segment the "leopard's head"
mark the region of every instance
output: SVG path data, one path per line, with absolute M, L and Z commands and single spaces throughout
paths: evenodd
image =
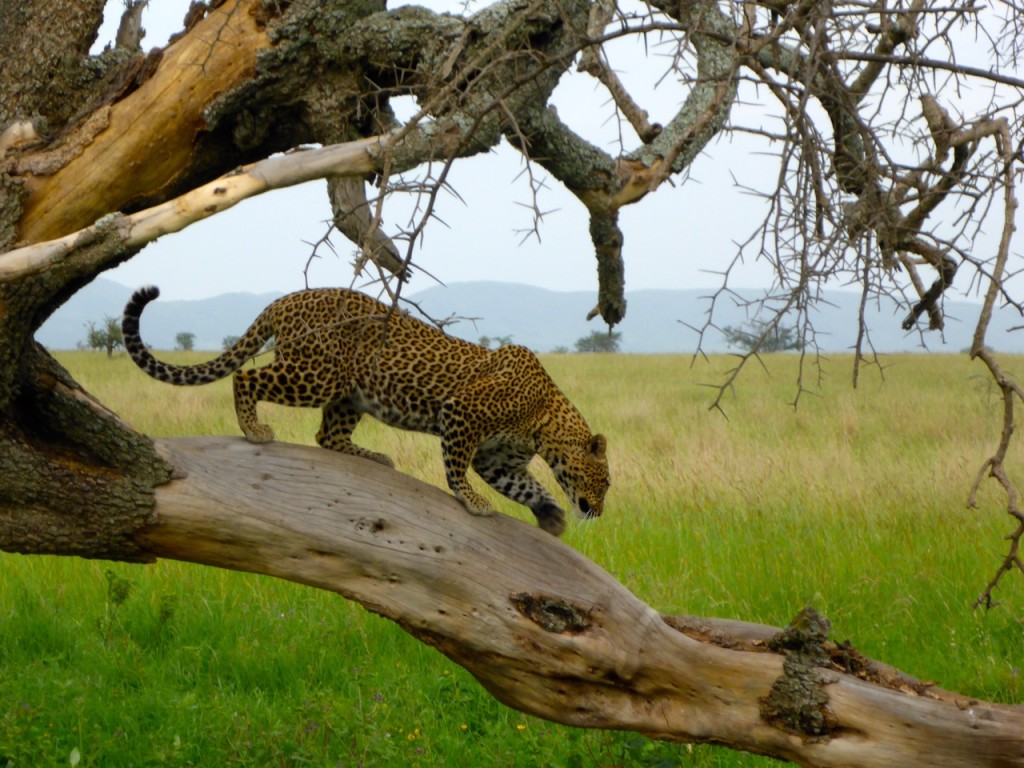
M 556 472 L 557 480 L 571 503 L 578 518 L 597 518 L 603 513 L 604 498 L 610 485 L 609 471 L 606 453 L 606 439 L 604 435 L 597 434 L 573 444 L 567 452 L 566 461 Z

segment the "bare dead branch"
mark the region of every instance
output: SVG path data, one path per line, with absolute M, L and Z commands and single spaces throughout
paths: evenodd
M 403 280 L 406 275 L 405 268 L 397 247 L 381 229 L 379 215 L 371 216 L 365 190 L 365 181 L 354 175 L 328 178 L 328 191 L 334 215 L 334 223 L 339 231 L 360 247 L 361 262 L 356 265 L 355 274 L 360 273 L 367 260 Z
M 378 167 L 382 141 L 378 136 L 349 143 L 304 151 L 263 160 L 194 190 L 176 199 L 131 215 L 113 214 L 93 225 L 58 239 L 27 246 L 0 254 L 0 282 L 15 280 L 28 275 L 35 274 L 70 256 L 85 244 L 94 240 L 113 223 L 122 231 L 122 241 L 125 248 L 137 247 L 170 232 L 179 231 L 189 225 L 231 207 L 245 199 L 268 191 L 331 175 L 371 173 Z
M 643 143 L 648 144 L 655 139 L 662 129 L 660 124 L 650 122 L 648 113 L 632 97 L 604 58 L 599 43 L 582 49 L 578 71 L 587 72 L 605 86 L 617 106 L 633 128 Z M 591 39 L 599 38 L 613 18 L 615 7 L 611 0 L 599 0 L 592 5 L 587 28 L 587 36 Z
M 257 447 L 238 438 L 160 440 L 157 447 L 182 477 L 158 489 L 155 522 L 139 534 L 139 543 L 154 555 L 269 574 L 337 592 L 390 619 L 468 669 L 497 699 L 524 712 L 571 725 L 635 730 L 653 738 L 717 743 L 813 765 L 891 766 L 894 762 L 921 761 L 940 768 L 982 762 L 1024 766 L 1020 748 L 1024 710 L 963 699 L 866 659 L 849 646 L 830 643 L 828 622 L 811 610 L 803 611 L 784 632 L 752 624 L 660 616 L 583 556 L 531 526 L 505 516 L 471 517 L 446 493 L 371 462 L 318 449 L 277 443 Z M 264 478 L 259 497 L 237 491 L 255 476 Z M 799 681 L 808 698 L 786 692 Z
M 1001 564 L 980 595 L 975 605 L 995 606 L 994 593 L 1004 575 L 1016 569 L 1024 574 L 1024 568 L 1019 553 L 1024 533 L 1024 513 L 1019 506 L 1019 493 L 1006 468 L 1005 461 L 1015 427 L 1015 402 L 1024 399 L 1024 389 L 1004 372 L 985 343 L 986 334 L 996 299 L 1001 290 L 1010 254 L 1010 245 L 1015 226 L 1017 204 L 1014 182 L 1014 148 L 1008 125 L 1003 121 L 995 121 L 991 126 L 1003 162 L 1002 173 L 1004 204 L 1004 217 L 1001 237 L 993 271 L 973 340 L 971 355 L 983 361 L 1000 389 L 1004 404 L 1002 432 L 996 451 L 984 464 L 967 499 L 970 505 L 976 505 L 976 494 L 985 470 L 989 472 L 1006 494 L 1007 512 L 1016 522 L 1015 529 L 1008 535 L 1009 548 Z

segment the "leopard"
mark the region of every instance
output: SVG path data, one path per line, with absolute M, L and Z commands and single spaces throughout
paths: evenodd
M 158 287 L 148 285 L 135 291 L 124 310 L 122 322 L 123 345 L 133 362 L 150 377 L 176 386 L 204 385 L 233 375 L 234 406 L 239 426 L 246 440 L 260 445 L 274 440 L 273 428 L 257 419 L 257 402 L 322 409 L 316 441 L 323 448 L 395 467 L 391 457 L 355 444 L 351 436 L 365 414 L 396 428 L 439 436 L 445 477 L 452 494 L 471 515 L 493 515 L 492 505 L 474 489 L 468 478 L 469 468 L 500 494 L 531 510 L 540 529 L 559 537 L 566 528 L 565 513 L 528 465 L 537 454 L 547 463 L 578 519 L 601 517 L 610 483 L 606 436 L 593 433 L 582 415 L 551 378 L 535 354 L 524 346 L 508 344 L 493 349 L 455 337 L 400 308 L 350 288 L 310 288 L 287 294 L 268 304 L 242 336 L 213 360 L 193 365 L 176 365 L 157 359 L 140 337 L 140 320 L 145 306 L 160 296 Z M 245 366 L 260 355 L 273 355 L 264 366 Z

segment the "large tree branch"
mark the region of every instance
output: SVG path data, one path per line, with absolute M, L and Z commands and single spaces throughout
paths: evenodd
M 22 247 L 0 254 L 0 283 L 36 274 L 80 252 L 83 246 L 96 241 L 113 229 L 120 231 L 119 242 L 122 249 L 138 248 L 163 235 L 179 231 L 191 224 L 225 210 L 250 197 L 269 191 L 328 176 L 350 176 L 370 173 L 379 167 L 384 137 L 371 137 L 353 142 L 268 158 L 202 186 L 168 202 L 130 214 L 112 214 L 91 225 L 56 239 Z M 95 271 L 113 265 L 109 263 L 96 263 Z
M 1024 766 L 1024 709 L 969 700 L 891 673 L 881 674 L 852 650 L 825 642 L 823 625 L 812 616 L 766 643 L 764 629 L 735 623 L 705 623 L 705 634 L 693 630 L 694 621 L 660 616 L 592 562 L 531 525 L 503 516 L 470 517 L 447 493 L 371 462 L 318 449 L 281 444 L 257 446 L 233 438 L 157 440 L 157 449 L 182 477 L 156 489 L 155 521 L 138 533 L 138 546 L 154 555 L 274 575 L 340 593 L 389 618 L 471 671 L 492 694 L 510 706 L 549 719 L 578 726 L 629 729 L 660 739 L 718 743 L 816 766 L 968 765 Z
M 724 124 L 735 97 L 737 51 L 754 58 L 770 44 L 738 43 L 732 21 L 712 2 L 658 4 L 687 31 L 698 59 L 697 80 L 677 118 L 630 156 L 613 158 L 571 133 L 546 106 L 557 78 L 587 37 L 587 3 L 505 0 L 465 21 L 408 7 L 387 14 L 382 2 L 226 0 L 159 56 L 127 58 L 111 94 L 93 86 L 57 114 L 59 132 L 0 132 L 5 174 L 0 180 L 0 250 L 17 230 L 27 246 L 0 258 L 0 549 L 141 560 L 161 556 L 267 573 L 339 592 L 391 619 L 471 670 L 488 689 L 511 706 L 568 724 L 635 730 L 656 738 L 714 742 L 812 765 L 972 764 L 1024 766 L 1024 710 L 962 698 L 890 672 L 827 640 L 827 624 L 808 611 L 784 633 L 741 625 L 660 616 L 588 560 L 533 528 L 506 517 L 473 518 L 444 493 L 379 466 L 329 452 L 278 444 L 255 446 L 236 439 L 158 441 L 157 447 L 87 396 L 30 337 L 50 311 L 103 268 L 126 258 L 141 244 L 265 189 L 327 174 L 368 173 L 381 168 L 374 140 L 273 159 L 229 175 L 174 202 L 170 198 L 245 163 L 311 141 L 327 144 L 390 131 L 387 101 L 392 93 L 412 94 L 423 109 L 411 124 L 390 134 L 386 163 L 395 169 L 484 149 L 504 134 L 547 161 L 589 207 L 602 270 L 602 311 L 615 318 L 622 285 L 621 235 L 614 214 L 681 169 Z M 849 88 L 834 60 L 850 59 L 802 15 L 815 5 L 802 1 L 787 22 L 808 48 L 807 56 L 779 45 L 756 60 L 819 92 L 834 122 L 839 193 L 874 192 L 863 227 L 891 231 L 901 217 L 881 196 L 883 184 L 902 175 L 881 173 L 883 145 L 856 108 L 884 70 L 875 67 Z M 32 104 L 54 102 L 44 75 L 33 94 L 19 96 L 13 80 L 10 119 L 33 118 Z M 956 179 L 933 183 L 903 223 L 915 231 Z M 61 46 L 50 42 L 44 72 L 61 70 Z M 1009 441 L 1016 386 L 1004 386 Z M 950 133 L 940 121 L 933 173 Z M 65 39 L 83 41 L 88 25 L 77 21 Z M 991 365 L 982 328 L 974 351 Z M 1003 445 L 986 467 L 1002 473 Z M 994 274 L 1003 277 L 1010 230 Z M 25 4 L 37 19 L 52 3 Z M 1019 564 L 1017 533 L 1006 562 Z M 1011 160 L 1006 158 L 1006 193 L 1012 198 Z M 0 44 L 0 61 L 12 61 L 10 49 Z M 80 5 L 95 17 L 98 0 Z M 0 0 L 4 12 L 21 6 Z
M 697 60 L 697 77 L 682 107 L 664 128 L 650 126 L 642 109 L 629 98 L 595 46 L 585 50 L 580 66 L 596 75 L 633 123 L 643 143 L 630 153 L 615 159 L 575 133 L 550 109 L 520 114 L 515 130 L 507 133 L 508 140 L 549 170 L 587 207 L 590 215 L 590 231 L 598 264 L 599 288 L 598 304 L 587 319 L 599 314 L 611 327 L 625 317 L 623 234 L 617 222 L 619 208 L 641 200 L 674 174 L 684 170 L 724 126 L 736 95 L 736 71 L 740 63 L 731 44 L 721 42 L 735 30 L 731 22 L 713 3 L 654 3 L 658 8 L 683 22 L 684 27 L 690 31 Z M 589 38 L 595 38 L 611 18 L 610 9 L 594 6 L 586 32 Z
M 8 347 L 0 348 L 4 377 L 0 379 L 0 408 L 13 415 L 0 423 L 0 549 L 30 553 L 55 553 L 134 561 L 153 559 L 134 542 L 134 533 L 152 517 L 154 487 L 169 480 L 173 471 L 155 452 L 150 440 L 124 423 L 79 387 L 45 350 L 33 343 L 14 356 Z M 12 393 L 9 383 L 11 358 L 21 367 L 21 385 Z

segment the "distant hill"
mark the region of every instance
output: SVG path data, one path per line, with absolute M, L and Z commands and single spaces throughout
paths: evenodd
M 586 322 L 585 317 L 597 301 L 593 292 L 558 292 L 517 284 L 477 282 L 430 288 L 409 297 L 434 319 L 462 318 L 446 327 L 451 334 L 476 342 L 482 337 L 511 337 L 512 341 L 545 353 L 561 346 L 572 350 L 576 340 L 604 327 L 599 321 Z M 621 351 L 636 353 L 693 353 L 699 341 L 695 329 L 705 326 L 709 290 L 643 290 L 627 292 L 628 316 L 615 330 L 621 333 Z M 225 337 L 240 335 L 266 305 L 281 294 L 230 293 L 199 301 L 157 301 L 147 308 L 143 321 L 143 336 L 155 349 L 173 349 L 176 334 L 185 330 L 196 335 L 196 349 L 219 350 Z M 101 322 L 105 316 L 119 316 L 133 289 L 101 278 L 77 293 L 37 332 L 37 340 L 53 349 L 73 349 L 84 340 L 88 322 Z M 826 352 L 849 351 L 856 341 L 858 294 L 850 292 L 826 290 L 813 312 L 818 344 Z M 903 332 L 899 325 L 908 310 L 890 301 L 871 303 L 866 314 L 874 348 L 881 353 L 922 350 L 920 334 Z M 944 335 L 925 333 L 928 350 L 958 352 L 968 348 L 981 305 L 963 301 L 945 303 L 947 325 Z M 989 344 L 999 351 L 1024 353 L 1024 334 L 1007 330 L 1023 322 L 1018 314 L 1005 308 L 996 313 L 989 336 Z M 715 315 L 716 327 L 740 326 L 750 318 L 736 300 L 720 300 Z M 728 351 L 723 334 L 713 327 L 704 334 L 703 349 L 708 352 Z M 761 295 L 756 289 L 734 292 L 748 300 Z
M 449 333 L 474 341 L 482 337 L 511 336 L 513 341 L 544 353 L 560 346 L 573 350 L 575 341 L 595 330 L 605 330 L 599 319 L 587 323 L 585 317 L 597 302 L 592 292 L 555 292 L 524 285 L 478 282 L 434 287 L 416 294 L 413 299 L 436 320 L 452 315 L 470 318 L 448 327 Z M 715 308 L 715 328 L 708 328 L 701 343 L 697 329 L 706 326 L 711 290 L 651 290 L 627 291 L 627 316 L 614 330 L 621 333 L 621 351 L 632 353 L 693 353 L 700 342 L 705 352 L 724 352 L 730 350 L 720 328 L 743 325 L 751 318 L 739 302 L 763 297 L 763 290 L 735 290 L 733 298 L 720 298 Z M 824 291 L 821 300 L 812 311 L 817 343 L 826 352 L 850 351 L 856 343 L 859 294 L 846 291 Z M 909 310 L 888 299 L 885 303 L 871 302 L 865 312 L 874 349 L 880 352 L 922 351 L 922 337 L 917 331 L 906 333 L 900 325 Z M 981 305 L 963 301 L 944 303 L 947 325 L 944 334 L 924 333 L 928 350 L 959 352 L 969 347 Z M 1005 309 L 994 316 L 989 337 L 990 346 L 1001 351 L 1024 352 L 1024 333 L 1007 333 L 1008 328 L 1024 323 L 1018 313 Z
M 146 308 L 142 325 L 143 339 L 155 349 L 174 349 L 176 335 L 183 331 L 195 333 L 195 349 L 220 350 L 225 336 L 240 335 L 263 309 L 281 294 L 228 293 L 208 299 L 193 301 L 166 301 L 160 298 Z M 35 335 L 39 342 L 52 349 L 74 349 L 85 340 L 88 322 L 100 324 L 106 316 L 119 317 L 134 289 L 100 277 L 78 292 L 45 323 Z

